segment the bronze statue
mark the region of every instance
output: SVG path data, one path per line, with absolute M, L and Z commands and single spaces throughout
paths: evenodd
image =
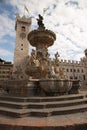
M 45 29 L 45 27 L 43 22 L 43 18 L 39 13 L 38 17 L 40 18 L 37 19 L 38 27 L 39 25 L 38 29 Z

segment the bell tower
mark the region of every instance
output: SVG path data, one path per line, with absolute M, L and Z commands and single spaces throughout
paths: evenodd
M 19 67 L 21 63 L 22 65 L 22 63 L 29 54 L 29 41 L 27 39 L 27 35 L 29 34 L 31 23 L 32 22 L 31 18 L 26 18 L 25 16 L 21 17 L 20 17 L 18 13 L 16 16 L 15 31 L 16 29 L 16 42 L 14 52 L 14 63 L 13 72 L 17 71 L 16 70 L 16 68 L 18 65 Z

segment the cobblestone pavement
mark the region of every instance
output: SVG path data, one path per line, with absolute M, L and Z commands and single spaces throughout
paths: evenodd
M 70 125 L 83 124 L 87 123 L 87 112 L 80 112 L 80 113 L 65 115 L 61 115 L 49 117 L 40 118 L 38 117 L 31 117 L 17 118 L 13 118 L 4 116 L 0 116 L 0 124 L 17 125 L 15 126 L 40 126 L 38 127 L 43 126 L 65 126 Z

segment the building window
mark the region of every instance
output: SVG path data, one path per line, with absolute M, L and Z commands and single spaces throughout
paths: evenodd
M 81 70 L 82 72 L 83 74 L 83 69 Z
M 83 79 L 85 80 L 85 75 L 83 75 Z
M 21 79 L 23 79 L 23 76 L 20 76 Z
M 77 69 L 77 72 L 79 72 L 79 69 Z
M 72 72 L 72 69 L 69 70 Z
M 76 72 L 76 69 L 74 69 L 74 72 Z
M 75 76 L 74 80 L 75 79 L 77 79 L 79 78 Z
M 23 48 L 20 49 L 23 50 Z
M 5 71 L 2 71 L 3 74 L 5 74 Z
M 73 79 L 72 75 L 71 77 L 70 75 L 70 79 Z
M 66 69 L 67 72 L 69 72 L 69 69 Z
M 20 45 L 23 46 L 23 44 Z

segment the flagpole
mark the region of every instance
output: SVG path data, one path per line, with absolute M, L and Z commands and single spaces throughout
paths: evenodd
M 27 7 L 26 6 L 25 4 L 24 7 L 24 13 L 25 15 L 25 10 L 29 16 L 29 11 Z
M 49 8 L 49 7 L 47 8 L 43 8 L 43 17 L 45 13 Z
M 25 5 L 24 7 L 24 17 L 25 15 Z

